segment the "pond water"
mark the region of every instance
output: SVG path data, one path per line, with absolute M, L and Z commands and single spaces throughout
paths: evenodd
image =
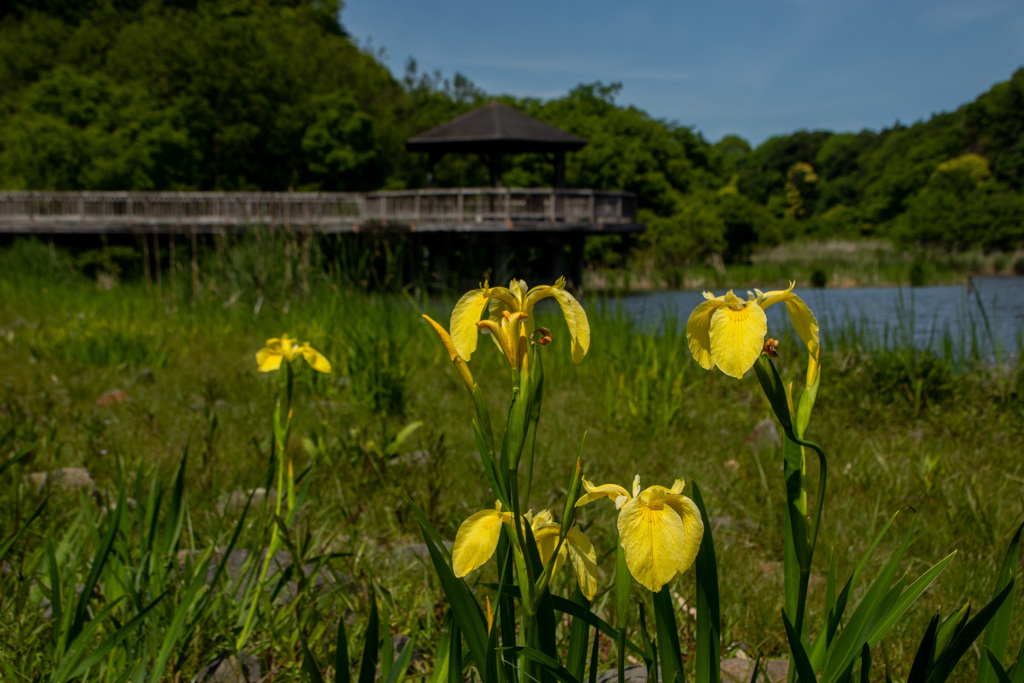
M 911 343 L 916 347 L 950 354 L 957 360 L 969 357 L 975 349 L 984 358 L 1015 356 L 1024 342 L 1024 277 L 974 277 L 969 285 L 958 285 L 923 287 L 886 287 L 835 289 L 796 289 L 798 293 L 816 314 L 825 342 L 854 339 L 870 346 L 905 346 Z M 701 292 L 676 290 L 628 296 L 609 305 L 619 307 L 644 326 L 659 326 L 666 316 L 673 316 L 683 324 L 695 306 L 704 300 Z M 785 306 L 777 305 L 768 309 L 769 330 L 791 329 L 786 319 Z M 746 298 L 745 291 L 736 294 Z

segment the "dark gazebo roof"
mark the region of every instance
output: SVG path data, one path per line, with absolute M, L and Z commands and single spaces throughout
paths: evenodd
M 531 117 L 497 101 L 492 101 L 449 122 L 406 140 L 406 147 L 408 151 L 440 153 L 515 154 L 529 152 L 562 152 L 579 150 L 587 144 L 585 140 Z

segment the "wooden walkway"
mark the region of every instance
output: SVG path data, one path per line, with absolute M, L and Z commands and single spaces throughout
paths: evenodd
M 75 192 L 0 192 L 0 233 L 49 233 L 78 234 L 150 232 L 218 233 L 259 227 L 330 233 L 472 232 L 617 233 L 642 231 L 644 227 L 636 224 L 636 197 L 629 193 L 564 189 L 459 188 L 361 193 Z

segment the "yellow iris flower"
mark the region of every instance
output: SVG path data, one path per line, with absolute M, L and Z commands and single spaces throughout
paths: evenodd
M 457 533 L 452 553 L 453 573 L 460 578 L 483 565 L 494 553 L 497 547 L 502 523 L 513 526 L 514 520 L 512 513 L 502 511 L 501 504 L 497 502 L 495 508 L 478 512 L 463 522 Z M 573 566 L 582 593 L 589 600 L 595 596 L 597 585 L 596 553 L 590 540 L 574 525 L 569 531 L 554 560 L 552 575 L 559 570 L 567 557 Z M 523 515 L 530 525 L 542 562 L 546 566 L 551 562 L 560 534 L 560 525 L 555 523 L 550 511 L 544 510 L 534 515 L 530 512 Z
M 256 356 L 259 372 L 269 372 L 279 369 L 283 360 L 290 362 L 301 356 L 315 370 L 325 373 L 331 373 L 331 364 L 324 356 L 310 346 L 309 342 L 305 342 L 300 346 L 297 341 L 284 334 L 280 339 L 276 338 L 268 339 L 264 348 L 257 352 Z
M 586 493 L 578 499 L 575 505 L 579 507 L 601 498 L 610 498 L 620 511 L 617 523 L 620 541 L 630 573 L 639 583 L 653 592 L 658 592 L 667 583 L 690 568 L 695 560 L 703 538 L 704 526 L 697 506 L 690 498 L 681 495 L 685 482 L 678 478 L 670 489 L 655 485 L 641 491 L 639 474 L 633 481 L 632 493 L 615 484 L 596 486 L 584 478 L 583 485 Z
M 711 292 L 704 292 L 705 301 L 696 307 L 687 323 L 688 346 L 695 360 L 707 371 L 716 366 L 725 374 L 739 379 L 751 368 L 763 351 L 767 329 L 767 320 L 764 310 L 775 303 L 784 302 L 791 322 L 809 351 L 811 363 L 810 374 L 816 371 L 819 348 L 819 327 L 814 315 L 801 298 L 792 292 L 795 283 L 791 282 L 788 289 L 763 293 L 756 289 L 745 302 L 730 291 L 716 298 Z
M 539 286 L 528 289 L 525 281 L 513 279 L 508 287 L 489 287 L 486 282 L 481 288 L 469 291 L 460 298 L 452 312 L 450 327 L 452 341 L 459 355 L 467 362 L 477 347 L 478 332 L 489 333 L 515 369 L 520 368 L 525 352 L 525 344 L 534 332 L 532 309 L 537 302 L 553 296 L 560 306 L 571 336 L 572 356 L 576 363 L 580 363 L 590 347 L 590 328 L 584 309 L 572 295 L 565 290 L 565 280 L 563 276 L 552 286 Z M 488 319 L 480 320 L 486 308 L 490 310 Z

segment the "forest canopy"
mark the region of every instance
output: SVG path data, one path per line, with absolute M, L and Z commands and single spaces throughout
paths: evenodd
M 622 245 L 614 237 L 595 243 L 590 256 L 613 264 L 628 246 L 671 268 L 714 257 L 743 262 L 754 249 L 802 237 L 825 238 L 881 237 L 903 244 L 1010 250 L 1024 245 L 1024 68 L 971 103 L 908 126 L 861 132 L 801 131 L 769 139 L 755 148 L 735 135 L 711 143 L 693 128 L 617 104 L 618 83 L 584 83 L 557 99 L 515 98 L 485 93 L 462 74 L 421 73 L 412 59 L 400 77 L 393 76 L 378 54 L 354 42 L 345 30 L 338 0 L 14 0 L 0 21 L 0 190 L 287 190 L 358 191 L 422 187 L 426 180 L 426 158 L 405 152 L 404 140 L 495 98 L 589 141 L 587 147 L 567 158 L 568 186 L 635 192 L 646 232 L 638 244 Z M 447 155 L 435 169 L 439 186 L 488 185 L 487 167 L 476 157 Z M 511 157 L 504 184 L 521 187 L 551 186 L 551 164 L 542 154 Z

